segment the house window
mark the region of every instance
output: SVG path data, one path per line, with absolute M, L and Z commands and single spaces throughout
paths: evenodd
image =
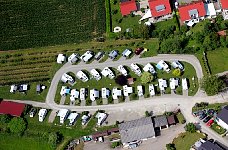
M 192 18 L 190 19 L 194 19 L 198 18 L 198 10 L 196 9 L 191 9 L 193 10 L 189 10 L 189 16 Z
M 157 12 L 164 11 L 165 10 L 165 6 L 163 5 L 159 5 L 155 7 L 155 8 Z

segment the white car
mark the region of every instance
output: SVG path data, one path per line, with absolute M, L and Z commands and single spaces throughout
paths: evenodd
M 128 75 L 126 69 L 122 66 L 124 65 L 119 65 L 117 69 L 119 72 L 125 76 L 127 76 Z

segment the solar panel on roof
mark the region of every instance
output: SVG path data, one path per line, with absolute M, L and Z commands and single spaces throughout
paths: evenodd
M 165 6 L 163 5 L 159 5 L 155 7 L 156 9 L 156 11 L 159 11 L 157 12 L 165 10 Z

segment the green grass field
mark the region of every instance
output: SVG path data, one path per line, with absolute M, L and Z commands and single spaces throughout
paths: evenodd
M 56 45 L 68 43 L 77 43 L 90 40 L 94 38 L 102 35 L 105 31 L 105 5 L 103 0 L 89 0 L 85 1 L 77 0 L 68 0 L 64 1 L 44 0 L 39 1 L 33 0 L 30 1 L 26 0 L 19 1 L 15 0 L 10 1 L 2 0 L 0 8 L 1 12 L 0 14 L 1 20 L 0 24 L 1 28 L 0 39 L 0 44 L 1 50 L 6 50 L 28 48 L 38 47 L 50 45 Z
M 204 135 L 201 134 L 196 132 L 197 133 L 184 132 L 186 133 L 181 133 L 178 137 L 173 140 L 173 142 L 175 145 L 176 150 L 189 150 L 192 145 L 198 140 L 201 138 L 204 138 Z
M 32 136 L 34 137 L 27 137 L 23 136 L 21 137 L 13 135 L 11 135 L 0 133 L 0 149 L 5 150 L 53 150 L 47 142 L 38 137 Z

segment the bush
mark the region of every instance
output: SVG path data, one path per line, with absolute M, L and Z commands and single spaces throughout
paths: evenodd
M 154 78 L 152 74 L 148 72 L 143 72 L 141 78 L 141 82 L 144 84 L 152 82 Z
M 189 123 L 185 126 L 185 130 L 191 133 L 195 133 L 196 131 L 196 127 L 193 123 Z
M 4 114 L 5 115 L 0 115 L 0 124 L 6 124 L 10 122 L 11 118 L 11 116 L 10 115 Z
M 26 130 L 26 123 L 23 118 L 18 117 L 14 117 L 8 124 L 8 129 L 9 127 L 10 132 L 15 133 L 21 135 L 22 135 L 25 130 Z
M 166 149 L 169 150 L 176 150 L 175 145 L 176 144 L 170 143 L 168 144 L 166 144 Z
M 119 146 L 120 146 L 121 143 L 119 142 L 114 142 L 111 144 L 111 148 L 115 148 Z
M 146 117 L 150 117 L 152 115 L 147 111 L 145 111 L 145 115 Z
M 173 70 L 172 74 L 175 76 L 181 76 L 181 72 L 182 73 L 180 69 L 179 68 L 174 70 Z

